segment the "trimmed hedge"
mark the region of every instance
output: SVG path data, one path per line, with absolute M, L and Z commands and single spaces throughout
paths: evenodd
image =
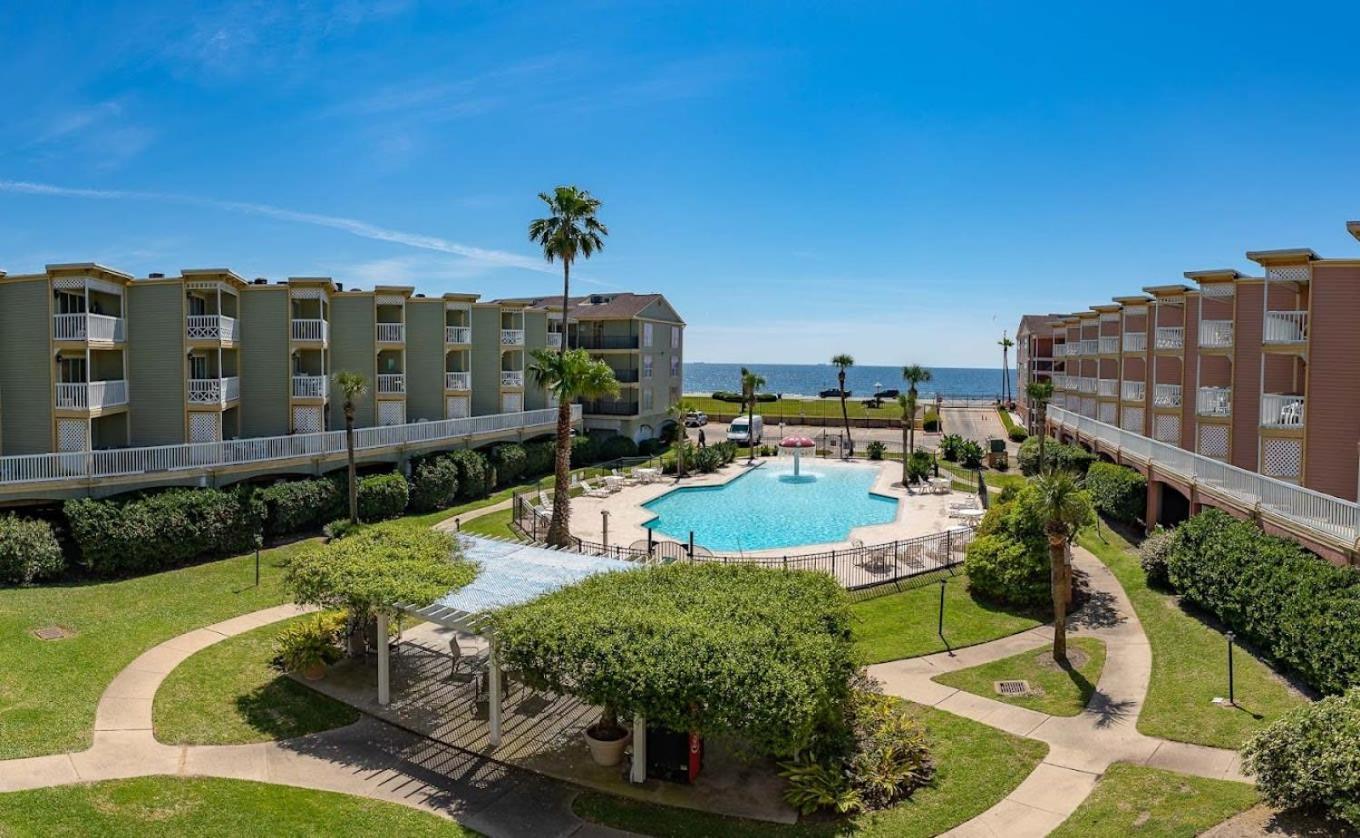
M 527 457 L 524 447 L 518 443 L 511 442 L 497 445 L 492 449 L 489 458 L 495 469 L 497 485 L 501 487 L 516 483 L 526 474 Z
M 599 444 L 592 435 L 584 435 L 573 438 L 571 447 L 570 464 L 573 469 L 589 465 L 598 461 L 598 448 Z
M 371 523 L 398 517 L 404 513 L 409 501 L 410 491 L 406 478 L 398 472 L 363 477 L 359 481 L 357 502 L 359 517 L 362 522 Z
M 94 575 L 107 577 L 161 570 L 198 559 L 246 552 L 254 547 L 264 528 L 265 504 L 246 488 L 227 491 L 212 489 L 174 489 L 125 501 L 84 499 L 68 500 L 63 507 L 78 549 L 82 566 Z
M 555 466 L 556 440 L 544 440 L 524 444 L 526 458 L 525 473 L 529 475 L 541 475 L 553 472 Z
M 599 447 L 599 460 L 611 460 L 634 457 L 638 456 L 638 446 L 630 437 L 622 435 L 615 435 L 604 440 Z
M 35 519 L 23 519 L 11 514 L 0 518 L 0 584 L 7 584 L 24 586 L 61 575 L 65 568 L 65 560 L 60 546 L 48 522 Z
M 273 537 L 318 529 L 327 522 L 346 513 L 347 500 L 345 482 L 332 477 L 279 482 L 258 491 L 257 496 L 265 507 L 264 534 Z
M 1087 471 L 1085 486 L 1097 511 L 1117 521 L 1131 523 L 1139 519 L 1145 510 L 1147 483 L 1146 478 L 1134 469 L 1112 463 L 1094 462 Z
M 989 509 L 978 528 L 978 536 L 968 546 L 965 557 L 965 571 L 969 577 L 969 589 L 985 599 L 1022 606 L 1039 606 L 1051 600 L 1050 559 L 1043 521 L 1036 507 L 1037 499 L 1035 489 L 1027 485 L 1006 502 L 996 504 Z
M 1097 461 L 1097 457 L 1076 445 L 1063 444 L 1050 439 L 1045 441 L 1044 454 L 1047 463 L 1061 470 L 1067 470 L 1079 475 L 1085 475 L 1090 466 Z M 1017 460 L 1022 473 L 1028 477 L 1039 473 L 1040 469 L 1038 454 L 1039 437 L 1036 435 L 1025 440 L 1020 447 Z
M 413 467 L 410 491 L 410 505 L 414 511 L 424 512 L 445 508 L 453 504 L 458 491 L 458 465 L 448 456 L 433 456 L 420 461 Z
M 458 499 L 464 501 L 479 499 L 487 496 L 490 492 L 490 466 L 485 456 L 479 452 L 466 449 L 457 449 L 444 455 L 457 466 Z
M 928 408 L 924 411 L 922 423 L 922 430 L 925 432 L 939 432 L 941 425 L 939 413 L 933 408 Z
M 1333 820 L 1360 831 L 1360 689 L 1353 689 L 1341 696 L 1334 696 L 1296 708 L 1253 737 L 1243 750 L 1244 766 L 1253 776 L 1266 801 L 1278 808 L 1318 808 Z
M 1265 534 L 1254 523 L 1237 520 L 1219 510 L 1210 509 L 1177 527 L 1167 561 L 1169 579 L 1185 600 L 1210 612 L 1248 643 L 1291 670 L 1316 689 L 1333 694 L 1360 685 L 1360 646 L 1356 642 L 1356 627 L 1360 625 L 1360 575 L 1353 570 L 1333 566 L 1286 540 Z

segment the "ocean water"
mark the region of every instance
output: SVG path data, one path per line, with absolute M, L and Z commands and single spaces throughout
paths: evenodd
M 994 399 L 999 396 L 1002 382 L 1000 365 L 993 368 L 963 368 L 931 367 L 932 380 L 918 388 L 925 399 L 938 394 L 943 396 Z M 792 365 L 788 364 L 755 364 L 746 366 L 766 378 L 766 392 L 790 395 L 816 396 L 820 391 L 837 387 L 837 369 L 829 364 Z M 687 393 L 707 395 L 718 390 L 740 391 L 740 364 L 716 363 L 684 363 L 684 388 Z M 870 397 L 878 389 L 905 389 L 900 367 L 876 366 L 855 366 L 848 369 L 846 386 L 856 398 Z M 1013 366 L 1008 370 L 1012 394 L 1016 386 L 1016 372 Z
M 878 470 L 869 467 L 809 462 L 801 468 L 799 477 L 793 476 L 791 461 L 784 458 L 751 470 L 721 486 L 679 488 L 643 505 L 657 516 L 645 526 L 679 542 L 686 542 L 692 529 L 697 544 L 717 552 L 735 552 L 845 541 L 854 527 L 892 522 L 897 516 L 898 500 L 870 492 Z

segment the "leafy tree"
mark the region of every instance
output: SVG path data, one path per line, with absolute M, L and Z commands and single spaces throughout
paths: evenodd
M 1031 434 L 1037 433 L 1039 437 L 1039 461 L 1043 463 L 1044 449 L 1044 439 L 1047 435 L 1046 416 L 1048 404 L 1052 398 L 1054 387 L 1051 380 L 1036 380 L 1029 382 L 1026 386 L 1027 401 L 1037 409 L 1037 429 L 1031 428 Z
M 913 364 L 903 367 L 902 374 L 904 379 L 908 384 L 906 403 L 910 413 L 909 417 L 904 416 L 908 421 L 909 444 L 910 450 L 914 452 L 914 429 L 918 395 L 918 385 L 932 380 L 932 375 L 929 369 Z
M 342 394 L 346 436 L 349 512 L 351 524 L 358 524 L 358 486 L 354 447 L 355 401 L 363 396 L 367 389 L 367 380 L 362 374 L 352 371 L 340 371 L 334 375 L 334 382 L 338 391 Z
M 570 403 L 577 398 L 593 399 L 618 393 L 619 385 L 607 362 L 592 359 L 586 350 L 577 348 L 555 352 L 542 349 L 533 351 L 529 372 L 535 384 L 553 394 L 560 405 L 557 422 L 557 442 L 552 516 L 547 535 L 547 542 L 554 546 L 567 546 L 570 541 L 569 515 L 570 511 L 571 427 Z
M 685 424 L 686 416 L 697 409 L 696 403 L 692 398 L 682 397 L 667 408 L 667 415 L 675 420 L 678 435 L 676 448 L 677 468 L 677 477 L 685 477 L 684 451 L 688 443 L 688 430 Z
M 1348 824 L 1351 829 L 1360 831 L 1360 686 L 1347 692 L 1295 708 L 1252 738 L 1243 751 L 1244 766 L 1252 775 L 1266 801 L 1279 808 L 1317 808 L 1338 824 Z
M 1052 595 L 1054 611 L 1054 636 L 1053 659 L 1059 663 L 1067 661 L 1066 626 L 1066 613 L 1072 597 L 1072 582 L 1069 552 L 1071 542 L 1080 528 L 1095 521 L 1095 514 L 1090 500 L 1070 473 L 1063 471 L 1049 471 L 1033 481 L 1034 498 L 1040 518 L 1044 521 L 1044 528 L 1049 547 Z
M 741 369 L 742 389 L 748 405 L 748 440 L 750 451 L 748 462 L 754 462 L 756 441 L 754 430 L 753 415 L 759 389 L 767 384 L 764 377 L 744 367 Z
M 831 364 L 837 368 L 839 394 L 845 434 L 849 450 L 849 455 L 853 457 L 854 447 L 848 420 L 846 381 L 847 370 L 855 364 L 854 358 L 848 354 L 837 354 L 831 358 Z

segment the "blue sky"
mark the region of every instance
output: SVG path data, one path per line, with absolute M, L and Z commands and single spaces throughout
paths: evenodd
M 1247 269 L 1244 250 L 1309 245 L 1325 255 L 1360 256 L 1343 223 L 1360 215 L 1360 99 L 1354 86 L 1360 7 L 1353 4 L 650 3 L 223 2 L 186 5 L 154 2 L 7 3 L 0 10 L 0 105 L 0 268 L 17 274 L 54 261 L 98 260 L 135 273 L 226 265 L 249 277 L 329 274 L 351 286 L 406 282 L 432 294 L 456 289 L 492 296 L 554 291 L 560 281 L 524 236 L 541 190 L 571 182 L 596 192 L 613 233 L 603 254 L 578 269 L 580 290 L 661 290 L 689 320 L 689 360 L 814 363 L 846 350 L 863 363 L 994 364 L 996 338 L 1025 311 L 1073 309 L 1208 266 Z

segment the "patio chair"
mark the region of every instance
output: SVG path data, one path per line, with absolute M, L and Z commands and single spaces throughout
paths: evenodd
M 625 473 L 621 468 L 613 468 L 612 475 L 620 479 L 625 486 L 630 486 L 637 485 L 639 481 L 638 477 L 633 473 Z
M 579 484 L 587 497 L 598 498 L 607 497 L 612 493 L 606 488 L 594 485 L 589 477 L 580 481 Z

